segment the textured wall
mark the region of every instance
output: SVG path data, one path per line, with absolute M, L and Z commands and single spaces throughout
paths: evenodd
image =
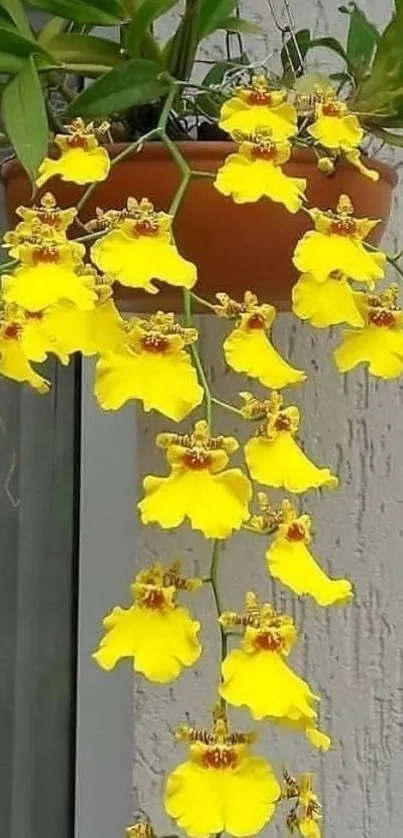
M 264 543 L 254 536 L 238 535 L 228 543 L 223 554 L 221 583 L 226 608 L 241 606 L 244 590 L 255 587 L 294 616 L 302 635 L 291 661 L 321 695 L 321 726 L 333 735 L 334 747 L 326 756 L 319 756 L 298 735 L 274 732 L 271 726 L 260 725 L 259 749 L 279 768 L 284 761 L 292 771 L 317 770 L 325 812 L 325 838 L 400 838 L 403 815 L 403 566 L 402 557 L 403 535 L 403 389 L 400 384 L 372 381 L 360 370 L 343 379 L 336 372 L 329 357 L 336 335 L 314 331 L 284 314 L 277 321 L 274 335 L 287 357 L 310 374 L 308 384 L 291 392 L 303 412 L 302 436 L 307 442 L 307 450 L 318 460 L 335 468 L 342 479 L 339 492 L 304 495 L 304 509 L 313 513 L 316 526 L 315 548 L 325 568 L 335 575 L 348 575 L 356 585 L 356 603 L 341 609 L 323 610 L 308 602 L 298 601 L 266 578 L 263 565 Z M 217 672 L 217 633 L 212 603 L 208 589 L 194 596 L 194 609 L 203 622 L 204 653 L 198 667 L 184 674 L 171 688 L 154 688 L 139 678 L 134 683 L 135 748 L 133 778 L 136 805 L 149 812 L 158 830 L 171 831 L 160 802 L 164 773 L 184 757 L 184 749 L 174 741 L 172 730 L 188 711 L 194 723 L 206 722 L 208 710 L 214 701 Z M 137 552 L 138 562 L 181 555 L 189 569 L 206 572 L 209 560 L 209 545 L 188 529 L 166 534 L 152 527 L 141 529 Z M 224 369 L 219 344 L 223 325 L 210 319 L 203 322 L 201 342 L 213 389 L 230 401 L 244 382 Z M 310 23 L 315 32 L 328 33 L 337 18 L 340 36 L 345 25 L 334 0 L 307 0 L 294 4 L 299 25 Z M 160 419 L 139 417 L 140 472 L 164 473 L 163 457 L 152 447 L 155 434 L 161 427 Z M 401 201 L 398 191 L 386 246 L 393 250 L 400 229 Z M 391 2 L 373 0 L 361 4 L 376 22 L 384 22 Z M 219 431 L 243 433 L 236 423 L 216 409 L 214 423 Z M 269 20 L 263 0 L 243 4 L 256 20 Z M 271 50 L 272 37 L 260 44 L 261 56 Z M 233 713 L 239 723 L 251 727 L 247 714 Z M 284 825 L 267 828 L 267 834 L 280 835 Z

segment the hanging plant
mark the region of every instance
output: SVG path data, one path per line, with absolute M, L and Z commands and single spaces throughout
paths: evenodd
M 397 284 L 382 288 L 388 265 L 402 275 L 401 254 L 388 254 L 377 247 L 388 212 L 394 175 L 365 155 L 365 139 L 371 134 L 393 144 L 400 144 L 401 112 L 400 62 L 388 71 L 403 12 L 402 4 L 381 36 L 355 4 L 341 10 L 350 17 L 347 50 L 332 38 L 311 40 L 308 30 L 283 36 L 281 75 L 255 69 L 244 51 L 213 67 L 200 85 L 190 80 L 199 42 L 220 28 L 238 34 L 256 28 L 236 15 L 236 1 L 188 0 L 177 30 L 164 46 L 154 36 L 153 23 L 175 5 L 174 0 L 146 0 L 142 2 L 31 0 L 32 5 L 59 15 L 35 34 L 18 6 L 0 2 L 4 71 L 10 75 L 2 100 L 4 130 L 27 174 L 14 162 L 5 166 L 9 205 L 19 220 L 2 242 L 10 257 L 1 267 L 0 373 L 46 394 L 49 384 L 36 367 L 52 355 L 66 365 L 75 351 L 96 358 L 94 392 L 101 409 L 114 411 L 133 400 L 164 417 L 156 441 L 167 462 L 161 473 L 145 475 L 137 507 L 142 524 L 171 530 L 185 523 L 211 543 L 211 562 L 200 578 L 189 577 L 169 555 L 139 571 L 130 588 L 131 600 L 127 607 L 116 606 L 104 619 L 104 632 L 93 658 L 106 671 L 127 657 L 138 676 L 165 686 L 204 655 L 203 628 L 185 603 L 204 585 L 210 586 L 220 634 L 220 672 L 211 728 L 180 724 L 176 735 L 189 754 L 167 777 L 162 794 L 166 814 L 191 838 L 202 838 L 225 831 L 237 838 L 256 834 L 283 808 L 288 831 L 310 838 L 320 837 L 321 808 L 310 773 L 277 778 L 269 762 L 253 753 L 255 734 L 232 729 L 233 708 L 247 707 L 254 722 L 266 721 L 304 735 L 313 747 L 326 751 L 332 744 L 319 719 L 319 695 L 292 667 L 292 650 L 299 634 L 293 618 L 276 610 L 263 592 L 246 591 L 243 611 L 223 610 L 219 578 L 221 544 L 240 529 L 260 539 L 267 573 L 298 596 L 310 597 L 316 607 L 347 606 L 354 596 L 350 580 L 326 576 L 312 546 L 310 509 L 286 497 L 275 506 L 261 487 L 277 488 L 298 497 L 315 488 L 337 489 L 338 477 L 329 466 L 311 461 L 300 414 L 286 388 L 303 385 L 308 375 L 280 355 L 270 336 L 278 302 L 294 279 L 291 304 L 295 315 L 315 327 L 343 326 L 333 359 L 341 373 L 365 363 L 371 374 L 390 380 L 403 372 L 403 323 Z M 203 365 L 193 313 L 195 304 L 227 325 L 222 351 L 230 371 L 244 376 L 239 404 L 226 403 L 212 388 Z M 309 50 L 326 46 L 345 60 L 346 70 L 320 84 L 302 73 Z M 246 444 L 215 431 L 215 410 L 237 416 L 246 425 Z M 120 45 L 87 33 L 93 25 L 120 24 Z M 126 288 L 138 313 L 125 319 L 117 307 L 117 287 Z M 222 267 L 219 254 L 228 250 L 243 269 L 242 282 Z M 151 824 L 144 819 L 128 829 L 128 838 L 155 838 Z M 164 287 L 183 301 L 180 315 L 164 310 Z M 96 80 L 77 95 L 71 78 L 79 74 Z M 13 183 L 27 195 L 32 186 L 34 198 L 17 205 Z M 272 285 L 271 274 L 288 264 L 283 285 Z M 280 265 L 267 258 L 272 240 L 280 250 Z M 195 259 L 193 247 L 210 255 L 211 262 Z M 57 109 L 52 98 L 56 89 L 67 105 Z M 220 208 L 228 220 L 226 237 L 222 235 Z M 249 391 L 257 383 L 266 390 L 262 396 Z M 48 118 L 54 131 L 48 155 Z M 159 181 L 160 161 L 170 174 Z M 291 218 L 285 239 L 278 234 Z M 239 256 L 244 243 L 249 263 Z M 218 258 L 214 280 L 209 267 Z

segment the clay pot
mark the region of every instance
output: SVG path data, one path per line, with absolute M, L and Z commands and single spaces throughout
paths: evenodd
M 176 241 L 182 254 L 198 265 L 199 278 L 196 289 L 201 296 L 213 301 L 217 291 L 225 290 L 239 300 L 247 288 L 256 292 L 260 300 L 270 302 L 282 309 L 290 308 L 290 291 L 298 276 L 292 264 L 292 252 L 299 237 L 312 226 L 306 214 L 291 215 L 283 206 L 263 199 L 256 203 L 239 205 L 218 193 L 210 179 L 195 178 L 190 185 L 177 215 L 175 226 Z M 306 177 L 308 205 L 325 209 L 334 208 L 340 195 L 345 192 L 352 198 L 356 215 L 382 219 L 369 238 L 372 244 L 379 244 L 389 216 L 393 189 L 397 182 L 396 172 L 386 165 L 371 160 L 368 164 L 380 173 L 379 181 L 374 183 L 348 164 L 341 163 L 330 178 L 318 171 L 316 158 L 309 150 L 297 149 L 284 171 L 293 177 Z M 178 185 L 180 174 L 177 166 L 162 143 L 148 143 L 141 152 L 127 158 L 113 168 L 107 181 L 98 185 L 82 212 L 83 222 L 93 217 L 96 206 L 106 209 L 123 207 L 128 196 L 148 197 L 158 209 L 167 209 Z M 178 144 L 192 169 L 215 172 L 236 146 L 228 142 L 190 142 Z M 177 290 L 163 284 L 158 298 L 141 292 L 119 287 L 116 296 L 126 310 L 148 311 L 160 307 L 173 310 L 181 310 L 181 297 Z M 4 163 L 2 170 L 9 221 L 14 225 L 16 206 L 31 204 L 31 187 L 19 163 L 15 160 Z M 52 189 L 61 207 L 75 206 L 84 188 L 54 180 L 42 190 Z M 121 152 L 124 146 L 117 144 L 108 148 L 112 157 Z

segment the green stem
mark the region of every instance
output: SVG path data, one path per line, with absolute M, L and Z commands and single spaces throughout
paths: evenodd
M 396 256 L 392 256 L 384 251 L 380 251 L 385 253 L 386 259 L 389 264 L 394 268 L 399 275 L 403 278 L 403 269 L 397 264 L 401 257 L 401 253 L 396 254 Z M 380 252 L 376 246 L 372 245 L 368 242 L 364 242 L 365 247 L 372 252 Z
M 111 169 L 123 160 L 133 153 L 137 153 L 144 143 L 158 136 L 160 132 L 159 126 L 143 135 L 135 141 L 131 143 L 111 161 Z M 90 184 L 84 192 L 77 204 L 78 213 L 81 211 L 88 200 L 98 186 L 98 181 Z
M 163 107 L 160 116 L 157 127 L 160 132 L 165 131 L 170 112 L 174 102 L 177 92 L 177 86 L 175 82 L 173 82 L 170 88 L 168 93 Z
M 206 419 L 209 429 L 211 429 L 212 421 L 212 404 L 213 400 L 211 394 L 209 385 L 200 356 L 196 344 L 192 344 L 190 349 L 194 363 L 198 373 L 199 379 L 204 391 L 205 399 Z M 191 292 L 185 288 L 183 291 L 184 315 L 185 325 L 189 328 L 193 328 L 191 300 Z
M 391 264 L 396 271 L 399 275 L 399 276 L 403 278 L 403 270 L 397 263 L 396 259 L 386 254 L 386 258 L 388 263 Z
M 211 397 L 211 401 L 218 406 L 222 408 L 243 418 L 245 418 L 241 410 L 229 404 L 214 397 Z
M 199 178 L 207 178 L 211 179 L 216 178 L 216 173 L 207 171 L 197 170 L 193 170 L 191 171 L 192 177 Z
M 171 216 L 175 217 L 176 214 L 184 197 L 191 179 L 192 175 L 191 171 L 189 170 L 184 173 L 181 179 L 179 186 L 173 199 L 169 207 L 168 211 Z
M 219 618 L 223 612 L 219 589 L 218 576 L 220 552 L 220 541 L 215 538 L 213 545 L 213 549 L 209 575 L 210 579 L 209 580 L 218 617 Z M 221 649 L 220 660 L 220 664 L 223 662 L 227 655 L 227 635 L 223 626 L 219 622 L 220 632 Z M 222 706 L 225 707 L 225 700 L 221 698 L 220 701 Z
M 97 231 L 78 237 L 73 241 L 77 242 L 81 242 L 80 243 L 91 241 L 105 234 L 103 230 L 100 231 Z
M 6 271 L 10 268 L 15 266 L 16 265 L 18 260 L 14 259 L 6 261 L 0 264 L 0 273 L 4 273 Z
M 203 298 L 199 296 L 192 291 L 191 290 L 190 294 L 193 300 L 203 306 L 206 307 L 211 310 L 214 314 L 218 313 L 216 311 L 216 306 Z
M 181 179 L 177 190 L 171 203 L 168 212 L 174 219 L 184 197 L 192 177 L 192 171 L 176 144 L 169 138 L 166 132 L 166 124 L 172 104 L 174 100 L 177 88 L 174 82 L 166 100 L 159 124 L 159 131 L 161 138 L 181 172 Z M 191 353 L 205 397 L 206 415 L 206 419 L 209 429 L 211 429 L 212 417 L 212 400 L 209 385 L 199 353 L 198 349 L 196 344 L 192 344 L 190 348 Z M 183 295 L 184 315 L 185 325 L 193 329 L 191 294 L 189 290 L 183 289 Z

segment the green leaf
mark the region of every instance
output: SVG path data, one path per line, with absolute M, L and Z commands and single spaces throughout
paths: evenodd
M 148 31 L 151 24 L 157 19 L 169 11 L 173 6 L 177 4 L 178 0 L 143 0 L 135 10 L 131 21 L 127 29 L 125 42 L 127 49 L 132 57 L 139 57 L 141 44 L 144 34 Z
M 21 58 L 25 58 L 36 52 L 49 59 L 49 55 L 36 41 L 27 38 L 16 31 L 0 26 L 0 53 L 4 53 Z
M 79 23 L 97 25 L 114 25 L 120 23 L 121 19 L 119 3 L 115 0 L 28 0 L 30 5 L 57 16 Z
M 310 49 L 319 47 L 328 49 L 337 54 L 342 58 L 349 67 L 349 60 L 346 51 L 337 39 L 333 37 L 329 36 L 312 40 L 310 44 Z
M 237 5 L 237 0 L 202 0 L 199 10 L 197 31 L 199 40 L 203 39 L 221 27 L 221 22 L 233 13 Z
M 0 0 L 0 7 L 5 10 L 14 22 L 18 30 L 28 38 L 32 37 L 32 30 L 22 4 L 21 0 Z
M 63 33 L 50 38 L 46 45 L 48 52 L 57 61 L 63 64 L 74 65 L 96 65 L 104 68 L 104 72 L 107 72 L 109 68 L 115 66 L 123 61 L 119 44 L 96 36 Z
M 390 145 L 397 147 L 403 147 L 403 134 L 397 134 L 384 129 L 379 127 L 380 128 L 373 128 L 372 131 L 376 136 L 383 140 Z
M 60 17 L 54 17 L 49 20 L 38 34 L 38 41 L 42 46 L 46 46 L 47 42 L 52 38 L 60 34 L 64 31 L 66 24 L 66 20 Z
M 2 117 L 6 132 L 12 144 L 17 156 L 34 182 L 38 167 L 46 155 L 48 147 L 48 125 L 46 109 L 41 85 L 33 57 L 31 55 L 25 62 L 20 71 L 4 90 L 2 98 Z
M 5 10 L 0 7 L 0 26 L 3 28 L 10 29 L 14 31 L 15 31 L 15 24 L 14 22 Z
M 292 85 L 295 77 L 302 74 L 303 70 L 301 58 L 303 62 L 311 44 L 310 29 L 303 29 L 296 32 L 294 36 L 290 37 L 285 43 L 281 51 L 281 59 L 283 70 L 283 84 Z
M 141 105 L 158 99 L 166 93 L 170 86 L 170 79 L 162 75 L 160 66 L 154 62 L 142 59 L 132 59 L 122 63 L 104 75 L 80 94 L 68 110 L 68 116 L 105 117 L 115 111 L 121 111 L 131 107 Z
M 380 36 L 374 24 L 369 21 L 363 11 L 353 1 L 348 8 L 341 6 L 339 10 L 350 17 L 346 51 L 349 64 L 354 70 L 354 77 L 357 79 L 361 78 L 367 71 L 369 67 L 378 41 Z
M 235 70 L 242 66 L 249 64 L 248 56 L 245 53 L 241 58 L 219 62 L 212 66 L 202 81 L 202 85 L 206 87 L 216 85 L 221 86 L 226 76 L 231 70 Z M 205 90 L 199 94 L 196 99 L 196 103 L 203 112 L 209 116 L 217 118 L 223 103 L 228 96 L 223 90 L 218 89 L 217 91 L 212 90 L 211 93 Z
M 379 40 L 369 76 L 363 79 L 358 88 L 354 101 L 355 109 L 367 114 L 374 112 L 375 114 L 400 108 L 403 103 L 403 4 L 401 4 L 398 11 L 384 31 Z
M 8 54 L 0 52 L 0 73 L 7 74 L 13 76 L 20 71 L 23 65 L 24 60 Z
M 234 17 L 229 17 L 221 21 L 221 22 L 217 27 L 217 29 L 223 29 L 230 32 L 245 34 L 251 34 L 251 35 L 264 33 L 264 28 L 255 23 L 242 18 Z

